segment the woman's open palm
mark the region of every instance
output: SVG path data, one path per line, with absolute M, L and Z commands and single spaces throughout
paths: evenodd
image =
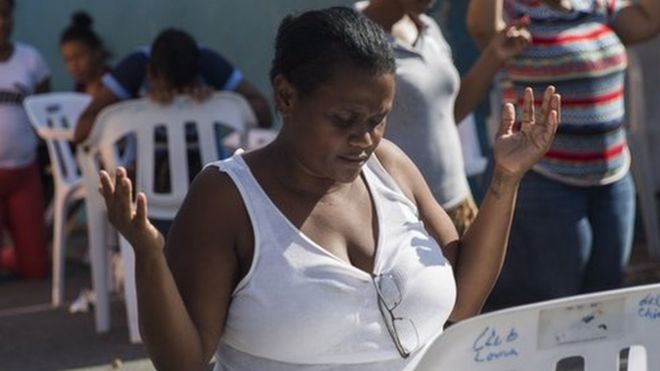
M 162 249 L 164 245 L 164 239 L 162 235 L 150 222 L 147 217 L 147 202 L 146 197 L 143 193 L 139 193 L 136 198 L 136 205 L 134 206 L 132 200 L 132 181 L 128 178 L 125 168 L 119 167 L 116 172 L 114 184 L 108 172 L 100 170 L 100 185 L 99 190 L 104 198 L 109 219 L 112 224 L 131 244 L 134 249 L 149 248 L 155 248 Z
M 515 176 L 522 177 L 549 149 L 559 124 L 561 103 L 560 96 L 556 94 L 554 86 L 549 86 L 545 92 L 540 112 L 536 115 L 534 105 L 534 98 L 532 89 L 528 87 L 525 89 L 519 128 L 515 126 L 516 116 L 513 104 L 508 103 L 503 107 L 501 124 L 497 134 L 493 148 L 496 166 Z

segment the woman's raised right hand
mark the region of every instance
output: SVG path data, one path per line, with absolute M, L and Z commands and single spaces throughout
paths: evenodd
M 164 244 L 164 237 L 150 222 L 147 217 L 147 200 L 144 193 L 138 192 L 135 206 L 132 201 L 132 183 L 123 167 L 118 167 L 116 171 L 114 184 L 109 174 L 102 169 L 99 174 L 100 178 L 100 183 L 99 190 L 105 201 L 109 220 L 119 233 L 121 233 L 133 247 L 136 253 L 158 251 L 162 251 Z

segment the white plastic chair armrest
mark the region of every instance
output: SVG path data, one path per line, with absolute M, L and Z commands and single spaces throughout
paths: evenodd
M 48 128 L 41 127 L 37 131 L 38 135 L 43 139 L 48 140 L 65 140 L 69 141 L 73 140 L 74 133 L 72 129 Z

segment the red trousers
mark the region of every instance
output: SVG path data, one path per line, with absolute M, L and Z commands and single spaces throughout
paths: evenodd
M 15 273 L 22 278 L 45 278 L 48 272 L 48 253 L 46 245 L 46 240 L 44 220 L 44 207 L 43 192 L 37 163 L 35 160 L 30 166 L 14 169 L 0 169 L 0 246 L 3 241 L 2 233 L 4 228 L 8 229 L 14 247 L 17 270 Z

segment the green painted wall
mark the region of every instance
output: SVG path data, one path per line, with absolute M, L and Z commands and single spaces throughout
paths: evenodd
M 150 43 L 160 30 L 166 27 L 177 27 L 188 31 L 202 44 L 217 50 L 243 71 L 244 75 L 269 97 L 270 88 L 267 76 L 273 52 L 273 42 L 279 21 L 289 12 L 338 5 L 351 5 L 353 0 L 60 0 L 16 0 L 14 38 L 35 46 L 42 52 L 53 72 L 52 85 L 54 90 L 68 90 L 72 88 L 72 82 L 65 73 L 58 51 L 58 43 L 61 31 L 69 24 L 70 16 L 75 10 L 84 9 L 95 19 L 94 27 L 114 54 L 113 63 L 138 46 Z

